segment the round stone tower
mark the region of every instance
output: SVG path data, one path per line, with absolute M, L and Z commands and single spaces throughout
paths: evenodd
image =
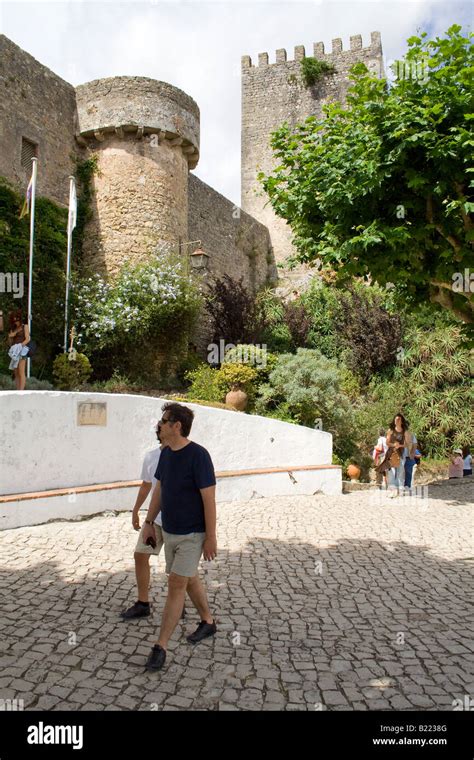
M 94 192 L 91 218 L 86 227 L 83 247 L 85 260 L 95 271 L 112 276 L 117 273 L 125 259 L 138 262 L 146 259 L 164 243 L 178 246 L 179 239 L 188 240 L 188 171 L 197 165 L 199 154 L 199 109 L 194 100 L 181 90 L 166 83 L 147 78 L 126 76 L 95 80 L 77 87 L 78 133 L 76 137 L 79 143 L 98 156 L 98 171 L 93 177 Z

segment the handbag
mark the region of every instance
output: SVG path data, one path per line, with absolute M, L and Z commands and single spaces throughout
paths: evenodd
M 36 354 L 37 348 L 36 342 L 32 340 L 31 340 L 25 345 L 28 349 L 27 359 L 28 358 L 30 358 Z
M 401 454 L 400 456 L 399 450 L 392 449 L 391 451 L 390 460 L 390 467 L 395 467 L 395 468 L 399 467 L 399 466 L 401 462 Z
M 398 467 L 401 461 L 400 454 L 394 448 L 389 448 L 386 453 L 382 461 L 375 467 L 375 471 L 380 474 L 383 474 L 393 467 Z

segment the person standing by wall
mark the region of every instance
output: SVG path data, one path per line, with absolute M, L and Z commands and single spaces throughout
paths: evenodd
M 9 318 L 9 327 L 8 340 L 10 348 L 9 355 L 11 359 L 10 366 L 14 373 L 15 385 L 17 390 L 24 390 L 26 386 L 26 362 L 28 350 L 26 347 L 30 340 L 30 336 L 28 324 L 23 324 L 21 309 L 10 313 Z M 16 356 L 12 355 L 12 349 L 18 346 L 22 347 L 17 349 Z
M 406 447 L 404 450 L 405 460 L 405 471 L 404 484 L 405 488 L 411 489 L 413 485 L 414 471 L 419 461 L 416 457 L 417 447 L 417 439 L 415 435 L 411 433 L 412 444 L 410 448 Z
M 385 431 L 384 427 L 379 430 L 379 436 L 375 447 L 372 454 L 374 462 L 376 468 L 383 460 L 387 451 L 387 440 Z M 376 481 L 377 485 L 381 486 L 383 482 L 387 480 L 385 473 L 380 472 L 376 470 Z
M 149 590 L 150 582 L 150 557 L 159 555 L 163 545 L 161 512 L 156 517 L 153 527 L 154 535 L 147 545 L 143 539 L 143 527 L 140 532 L 134 553 L 134 557 L 138 596 L 137 601 L 129 608 L 121 613 L 121 619 L 127 620 L 150 616 Z M 162 447 L 161 445 L 146 453 L 143 463 L 141 475 L 142 480 L 132 512 L 132 526 L 136 531 L 140 530 L 139 511 L 150 493 L 156 485 L 155 473 L 157 469 Z M 156 437 L 160 442 L 160 427 L 159 422 L 156 427 Z M 185 609 L 183 605 L 182 618 L 185 618 Z
M 162 529 L 168 578 L 168 595 L 163 614 L 158 640 L 153 647 L 146 663 L 146 670 L 160 670 L 165 663 L 168 642 L 177 625 L 187 592 L 198 612 L 201 620 L 196 630 L 187 637 L 188 642 L 196 644 L 208 637 L 215 635 L 217 627 L 209 608 L 206 592 L 198 574 L 198 567 L 201 555 L 207 560 L 213 560 L 217 554 L 215 489 L 216 481 L 211 457 L 205 448 L 188 439 L 194 416 L 192 410 L 180 404 L 171 402 L 163 406 L 163 416 L 160 422 L 160 437 L 163 447 L 155 475 L 157 482 L 149 508 L 143 532 L 143 541 L 154 535 L 154 521 L 160 510 L 162 514 Z
M 403 415 L 399 413 L 394 418 L 390 424 L 387 436 L 387 444 L 390 451 L 390 468 L 388 474 L 388 484 L 392 495 L 396 495 L 400 490 L 404 489 L 405 477 L 405 449 L 411 449 L 412 443 L 411 435 L 408 431 L 409 424 Z
M 463 461 L 463 476 L 466 477 L 472 475 L 472 456 L 470 452 L 470 446 L 464 446 L 462 451 Z
M 450 462 L 448 474 L 449 479 L 455 479 L 463 477 L 464 461 L 462 456 L 463 452 L 461 448 L 457 448 L 453 450 L 450 458 Z

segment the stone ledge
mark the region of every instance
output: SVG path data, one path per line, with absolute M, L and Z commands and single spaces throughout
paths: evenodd
M 38 492 L 30 492 L 11 494 L 0 496 L 0 504 L 4 503 L 15 502 L 69 495 L 73 493 L 76 494 L 97 492 L 136 487 L 140 487 L 142 480 L 135 480 L 133 481 L 119 481 L 111 483 L 105 483 L 49 490 Z M 316 465 L 254 469 L 235 471 L 216 471 L 216 478 L 219 479 L 277 473 L 290 473 L 298 471 L 313 471 L 318 470 L 341 469 L 340 465 L 331 465 Z

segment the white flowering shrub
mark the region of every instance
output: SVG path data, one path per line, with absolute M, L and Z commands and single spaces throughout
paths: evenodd
M 168 336 L 178 337 L 190 329 L 201 307 L 202 299 L 199 289 L 184 272 L 182 262 L 170 256 L 160 254 L 150 261 L 136 265 L 125 264 L 116 280 L 108 282 L 97 274 L 79 282 L 74 289 L 75 323 L 78 335 L 77 344 L 80 349 L 90 353 L 138 344 L 158 338 L 162 341 Z

